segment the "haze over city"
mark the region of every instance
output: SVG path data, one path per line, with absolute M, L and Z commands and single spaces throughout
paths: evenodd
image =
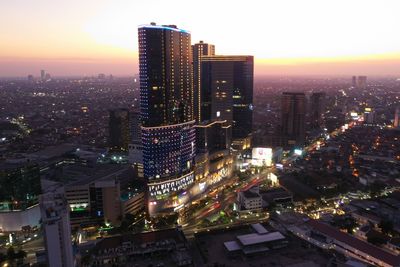
M 0 31 L 0 76 L 24 76 L 28 73 L 37 73 L 39 69 L 47 69 L 55 76 L 82 75 L 91 75 L 101 72 L 112 73 L 116 75 L 133 75 L 138 73 L 137 62 L 137 26 L 145 23 L 156 22 L 160 24 L 177 24 L 181 28 L 191 32 L 193 43 L 201 40 L 214 43 L 219 51 L 228 54 L 250 54 L 255 56 L 255 75 L 348 75 L 360 73 L 368 75 L 396 75 L 400 65 L 400 36 L 397 32 L 400 19 L 397 12 L 400 8 L 400 4 L 397 0 L 379 1 L 374 0 L 330 1 L 309 0 L 301 1 L 292 0 L 274 1 L 250 1 L 245 4 L 241 1 L 215 1 L 207 0 L 196 3 L 178 0 L 170 1 L 114 1 L 108 0 L 92 1 L 56 1 L 46 0 L 30 1 L 16 0 L 1 2 Z
M 199 1 L 65 0 L 0 0 L 0 188 L 0 266 L 64 267 L 312 267 L 316 266 L 337 267 L 400 267 L 400 69 L 399 0 L 268 0 L 264 1 L 208 0 Z

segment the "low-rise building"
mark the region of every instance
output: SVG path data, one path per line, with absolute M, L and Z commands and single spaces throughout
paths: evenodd
M 263 200 L 262 197 L 259 192 L 259 188 L 258 186 L 254 186 L 247 190 L 238 192 L 237 196 L 237 200 L 239 208 L 239 210 L 258 210 L 262 209 Z
M 149 258 L 156 254 L 158 260 L 162 262 L 165 261 L 174 262 L 174 266 L 192 266 L 192 259 L 187 249 L 187 241 L 183 233 L 180 229 L 167 229 L 158 231 L 133 234 L 127 234 L 105 238 L 96 243 L 90 255 L 90 260 L 93 265 L 98 266 L 103 266 L 110 263 L 117 263 L 122 264 L 131 262 L 135 262 L 139 266 L 144 266 L 139 262 L 144 258 Z

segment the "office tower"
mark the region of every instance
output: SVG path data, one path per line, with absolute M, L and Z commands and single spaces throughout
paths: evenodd
M 297 145 L 302 146 L 305 140 L 305 125 L 306 103 L 305 93 L 299 93 L 283 92 L 281 99 L 281 132 L 283 140 L 283 144 L 285 147 Z
M 197 123 L 202 121 L 201 116 L 201 110 L 200 106 L 201 100 L 201 90 L 200 92 L 201 84 L 201 61 L 204 56 L 211 56 L 215 55 L 215 46 L 211 44 L 203 43 L 205 42 L 201 41 L 193 45 L 192 44 L 193 66 L 193 74 L 194 108 L 194 116 Z
M 357 87 L 357 77 L 356 76 L 352 76 L 352 87 L 355 88 Z
M 34 82 L 34 78 L 33 75 L 28 75 L 28 81 L 30 82 Z
M 74 262 L 73 255 L 71 237 L 69 211 L 69 207 L 62 188 L 58 188 L 52 192 L 48 192 L 40 196 L 40 204 L 42 227 L 44 230 L 44 238 L 47 257 L 47 262 L 48 266 L 63 266 L 67 267 L 74 266 Z
M 206 121 L 195 126 L 196 130 L 196 143 L 198 152 L 203 153 L 207 152 L 211 153 L 215 151 L 229 149 L 231 142 L 231 132 L 232 128 L 230 124 L 228 124 L 226 120 L 215 120 L 217 121 L 208 122 Z
M 191 37 L 190 33 L 173 25 L 160 26 L 153 23 L 149 25 L 140 26 L 138 30 L 139 42 L 140 98 L 142 130 L 144 176 L 148 184 L 148 211 L 150 215 L 166 212 L 172 212 L 174 207 L 183 204 L 179 197 L 171 198 L 194 182 L 195 133 L 193 115 L 192 57 L 191 52 Z
M 310 98 L 310 113 L 311 128 L 314 129 L 318 129 L 322 128 L 323 124 L 323 119 L 325 108 L 325 93 L 323 92 L 319 92 L 317 93 L 313 93 Z
M 45 70 L 41 70 L 41 74 L 40 78 L 41 76 L 41 81 L 44 81 L 45 80 L 45 76 L 46 74 Z
M 233 139 L 238 139 L 245 138 L 252 132 L 253 88 L 253 56 L 204 56 L 201 61 L 201 120 L 227 120 L 227 122 L 232 124 L 232 135 Z
M 357 83 L 357 88 L 360 89 L 366 89 L 367 85 L 367 76 L 358 76 Z
M 400 107 L 396 107 L 394 119 L 394 127 L 400 127 Z
M 109 110 L 109 146 L 111 151 L 128 151 L 128 146 L 131 140 L 129 109 L 119 108 L 120 109 Z

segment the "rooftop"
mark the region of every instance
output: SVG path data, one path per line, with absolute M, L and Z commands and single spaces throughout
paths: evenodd
M 267 233 L 262 235 L 254 233 L 253 234 L 249 234 L 237 236 L 237 238 L 240 242 L 241 244 L 245 246 L 249 245 L 253 245 L 262 243 L 285 239 L 285 237 L 279 232 L 270 232 L 272 233 Z
M 396 256 L 389 253 L 373 245 L 358 239 L 337 229 L 319 221 L 310 219 L 307 223 L 311 228 L 315 230 L 338 241 L 346 244 L 351 247 L 356 249 L 381 261 L 393 266 L 400 266 L 400 256 Z

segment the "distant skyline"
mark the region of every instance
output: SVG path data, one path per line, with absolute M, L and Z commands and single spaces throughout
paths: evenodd
M 216 54 L 255 55 L 255 75 L 396 75 L 400 76 L 400 37 L 398 33 L 400 1 L 396 0 L 293 0 L 239 1 L 228 0 L 192 2 L 181 0 L 166 1 L 156 0 L 149 1 L 109 0 L 62 1 L 46 0 L 5 0 L 0 3 L 1 14 L 0 21 L 0 76 L 25 76 L 29 74 L 39 76 L 40 69 L 45 69 L 54 76 L 109 74 L 118 75 L 133 75 L 138 73 L 137 58 L 137 25 L 153 22 L 160 24 L 174 24 L 192 33 L 192 43 L 202 40 L 216 45 Z

